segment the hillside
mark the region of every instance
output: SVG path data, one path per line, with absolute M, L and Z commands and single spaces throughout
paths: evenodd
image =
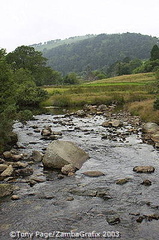
M 35 50 L 43 52 L 44 50 L 44 52 L 53 48 L 59 47 L 59 46 L 63 45 L 67 44 L 66 45 L 79 42 L 80 41 L 96 36 L 92 34 L 87 34 L 89 35 L 81 36 L 77 36 L 68 38 L 63 40 L 59 39 L 52 40 L 42 43 L 41 41 L 40 43 L 31 45 L 31 47 L 34 47 L 35 49 Z
M 48 65 L 52 67 L 52 68 L 65 74 L 69 72 L 75 72 L 79 73 L 87 71 L 100 69 L 101 70 L 106 70 L 108 66 L 119 60 L 123 60 L 126 56 L 132 59 L 138 58 L 144 60 L 150 58 L 150 52 L 154 44 L 158 44 L 158 38 L 134 33 L 124 33 L 122 34 L 114 34 L 106 35 L 108 34 L 92 35 L 87 35 L 86 39 L 78 37 L 68 39 L 64 41 L 55 41 L 52 46 L 51 43 L 44 44 L 41 46 L 35 46 L 36 50 L 40 50 L 39 47 L 43 47 L 43 53 L 44 57 L 48 58 Z M 49 44 L 50 44 L 51 49 L 49 49 Z

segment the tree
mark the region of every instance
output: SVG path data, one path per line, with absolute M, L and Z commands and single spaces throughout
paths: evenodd
M 77 76 L 76 73 L 73 72 L 68 74 L 64 77 L 64 84 L 77 84 L 78 82 Z
M 11 64 L 12 68 L 15 70 L 19 69 L 21 68 L 30 70 L 33 73 L 38 68 L 46 65 L 46 61 L 47 59 L 43 57 L 41 52 L 35 51 L 36 50 L 32 47 L 26 46 L 21 46 L 17 48 L 12 52 L 7 55 L 6 59 L 9 64 Z
M 6 54 L 4 49 L 1 49 L 0 52 L 0 152 L 1 152 L 6 148 L 7 144 L 7 143 L 11 141 L 12 129 L 12 122 L 15 117 L 16 111 L 15 100 L 14 91 L 15 93 L 15 88 L 13 78 L 13 74 L 9 66 L 6 61 Z
M 159 47 L 156 45 L 154 45 L 151 51 L 151 56 L 150 60 L 153 61 L 154 60 L 158 60 L 159 58 Z
M 15 86 L 16 84 L 16 89 L 17 89 L 15 93 L 16 104 L 19 108 L 24 107 L 34 107 L 39 105 L 41 101 L 45 101 L 48 96 L 48 93 L 42 89 L 36 86 L 33 75 L 32 74 L 29 70 L 27 70 L 20 68 L 22 69 L 19 69 L 15 72 L 13 77 L 14 81 Z
M 43 57 L 41 52 L 35 51 L 36 50 L 32 47 L 26 46 L 22 46 L 17 48 L 13 52 L 8 54 L 6 57 L 7 61 L 11 66 L 14 72 L 15 72 L 20 69 L 22 69 L 29 70 L 34 78 L 34 82 L 35 82 L 37 86 L 48 85 L 54 81 L 54 82 L 59 81 L 60 77 L 60 73 L 56 72 L 49 67 L 46 66 L 47 59 Z

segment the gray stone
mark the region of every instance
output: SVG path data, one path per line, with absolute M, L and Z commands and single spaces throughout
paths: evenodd
M 158 130 L 159 132 L 159 126 L 155 123 L 150 122 L 146 123 L 143 125 L 142 130 L 144 133 L 148 133 L 152 134 L 157 132 Z
M 119 120 L 115 120 L 117 119 L 110 121 L 110 125 L 113 127 L 121 127 L 123 125 L 121 121 Z
M 133 172 L 134 171 L 138 173 L 151 173 L 155 171 L 155 168 L 152 166 L 137 166 L 133 168 Z
M 17 195 L 12 195 L 11 198 L 13 200 L 19 200 L 21 198 Z
M 146 186 L 150 186 L 152 184 L 150 180 L 146 179 L 147 180 L 144 180 L 141 184 Z
M 70 174 L 69 175 L 71 174 L 69 173 L 75 173 L 76 169 L 72 164 L 67 164 L 69 165 L 65 165 L 65 166 L 61 168 L 61 172 L 66 175 Z
M 1 173 L 1 177 L 10 177 L 13 173 L 14 169 L 13 169 L 12 165 L 10 165 Z
M 85 176 L 92 177 L 98 177 L 106 175 L 105 174 L 99 171 L 89 171 L 81 173 L 85 175 Z
M 80 169 L 83 164 L 89 157 L 89 155 L 80 148 L 73 143 L 68 141 L 62 141 L 56 140 L 49 144 L 48 148 L 47 148 L 46 152 L 42 161 L 44 165 L 44 167 L 55 169 L 61 169 L 63 166 L 71 163 L 72 165 L 78 169 Z
M 111 225 L 119 224 L 120 222 L 120 218 L 116 216 L 110 216 L 112 217 L 107 217 L 107 222 Z
M 14 190 L 13 185 L 9 184 L 0 184 L 0 198 L 3 197 L 7 196 L 12 194 L 13 190 Z
M 0 164 L 0 172 L 2 172 L 9 167 L 8 166 L 7 164 L 6 164 Z
M 31 157 L 31 159 L 35 161 L 36 162 L 41 162 L 43 157 L 43 154 L 38 151 L 33 151 Z
M 28 163 L 26 163 L 18 161 L 19 162 L 13 162 L 12 165 L 14 168 L 26 168 L 28 165 Z
M 7 159 L 12 158 L 12 153 L 9 151 L 5 151 L 4 153 L 3 151 L 3 156 Z
M 28 168 L 21 169 L 15 170 L 15 174 L 18 176 L 29 176 L 33 174 L 33 169 L 28 167 Z
M 116 184 L 122 185 L 128 182 L 129 182 L 130 179 L 128 178 L 124 178 L 126 179 L 120 179 L 116 181 Z

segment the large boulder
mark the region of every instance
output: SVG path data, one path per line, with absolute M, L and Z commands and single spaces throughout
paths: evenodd
M 61 141 L 58 140 L 51 142 L 48 147 L 44 156 L 43 160 L 42 160 L 44 167 L 55 169 L 61 169 L 64 165 L 71 164 L 78 169 L 80 169 L 83 164 L 89 157 L 89 155 L 84 151 L 73 143 L 69 141 Z
M 159 132 L 159 127 L 156 123 L 148 122 L 149 123 L 145 123 L 143 126 L 142 130 L 145 134 L 146 133 L 152 134 L 157 132 L 158 130 Z

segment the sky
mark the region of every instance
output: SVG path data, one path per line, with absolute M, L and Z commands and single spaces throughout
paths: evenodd
M 63 39 L 75 36 L 80 36 L 88 34 L 95 34 L 108 33 L 106 34 L 117 33 L 132 32 L 159 37 L 159 0 L 0 0 L 0 7 L 1 11 L 0 18 L 0 48 L 5 48 L 9 52 L 15 50 L 16 47 L 23 45 L 30 45 L 36 43 L 43 42 L 55 39 Z

